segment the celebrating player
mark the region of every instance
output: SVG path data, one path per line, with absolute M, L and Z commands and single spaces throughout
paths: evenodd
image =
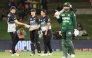
M 51 56 L 52 54 L 51 41 L 52 33 L 51 32 L 51 28 L 50 19 L 47 15 L 47 12 L 44 8 L 42 11 L 41 9 L 41 13 L 42 19 L 40 20 L 41 22 L 41 29 L 43 32 L 43 36 L 44 48 L 44 54 L 41 55 L 43 56 L 47 56 L 47 55 Z M 47 53 L 48 49 L 50 53 L 48 55 Z
M 70 4 L 71 3 L 68 2 L 64 3 L 64 11 L 56 16 L 55 16 L 60 24 L 62 22 L 61 30 L 62 34 L 62 48 L 64 56 L 63 58 L 68 58 L 68 53 L 67 55 L 69 49 L 70 54 L 71 52 L 71 57 L 74 58 L 75 56 L 74 48 L 71 38 L 72 40 L 73 28 L 74 26 L 74 32 L 75 36 L 77 36 L 79 32 L 78 33 L 77 26 L 76 17 L 73 11 L 70 11 Z M 56 12 L 55 14 L 57 14 Z
M 18 36 L 16 32 L 16 25 L 22 25 L 27 26 L 27 24 L 22 23 L 17 20 L 15 15 L 14 14 L 16 11 L 16 7 L 15 6 L 11 6 L 10 11 L 10 13 L 8 15 L 8 21 L 7 19 L 8 27 L 8 32 L 9 32 L 12 39 L 12 56 L 18 56 L 20 55 L 16 53 L 15 48 L 15 47 L 19 40 Z
M 36 10 L 35 9 L 31 9 L 30 14 L 31 12 L 31 16 L 28 20 L 30 27 L 29 29 L 30 33 L 31 44 L 31 48 L 32 54 L 29 56 L 33 56 L 35 53 L 35 44 L 36 44 L 38 52 L 38 54 L 39 56 L 41 52 L 40 43 L 38 39 L 39 39 L 38 31 L 40 27 L 40 21 L 38 20 L 40 20 L 36 15 Z

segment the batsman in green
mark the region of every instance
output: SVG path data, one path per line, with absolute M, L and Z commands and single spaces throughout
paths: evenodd
M 74 32 L 75 36 L 77 36 L 79 32 L 78 33 L 77 27 L 76 16 L 74 12 L 70 10 L 70 4 L 71 3 L 67 2 L 65 3 L 64 3 L 63 7 L 63 11 L 61 13 L 59 12 L 54 13 L 56 14 L 55 18 L 56 17 L 59 23 L 61 23 L 61 27 L 62 39 L 62 46 L 63 54 L 64 54 L 63 58 L 68 58 L 68 50 L 72 58 L 74 58 L 75 57 L 74 46 L 72 42 L 72 35 Z M 57 16 L 57 14 L 58 14 L 58 15 Z

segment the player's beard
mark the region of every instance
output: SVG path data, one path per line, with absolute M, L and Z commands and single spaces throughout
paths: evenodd
M 67 12 L 71 9 L 66 9 L 63 11 Z
M 66 12 L 70 10 L 69 9 L 65 9 Z
M 68 7 L 64 7 L 65 12 L 69 11 L 71 9 Z

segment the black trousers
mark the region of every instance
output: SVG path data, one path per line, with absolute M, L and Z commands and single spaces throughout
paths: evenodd
M 16 53 L 15 48 L 15 47 L 19 40 L 19 38 L 16 32 L 10 32 L 10 35 L 12 39 L 12 54 Z
M 41 53 L 40 43 L 38 39 L 39 39 L 39 37 L 38 30 L 32 30 L 34 31 L 30 31 L 30 35 L 31 43 L 31 50 L 34 55 L 35 53 L 35 45 L 37 47 L 38 53 Z
M 52 35 L 51 30 L 48 30 L 47 35 L 45 35 L 45 31 L 43 32 L 43 36 L 44 48 L 44 53 L 47 53 L 48 49 L 50 53 L 52 53 L 51 42 Z

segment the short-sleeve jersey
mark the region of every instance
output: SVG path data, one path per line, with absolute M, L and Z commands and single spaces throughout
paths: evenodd
M 47 16 L 43 17 L 40 21 L 41 25 L 41 30 L 44 31 L 46 30 L 47 24 L 48 23 L 50 23 L 50 18 Z M 51 25 L 50 24 L 49 29 L 51 29 Z
M 62 29 L 69 29 L 73 28 L 73 25 L 76 30 L 77 26 L 76 17 L 73 11 L 67 11 L 69 12 L 64 12 L 60 14 L 60 19 L 58 20 L 62 21 L 62 25 L 61 23 L 62 27 Z
M 40 21 L 39 17 L 35 16 L 36 17 L 30 17 L 28 20 L 29 23 L 28 23 L 32 29 L 33 28 L 34 28 L 41 23 L 40 22 L 39 19 Z
M 16 30 L 16 25 L 14 21 L 15 19 L 16 21 L 16 17 L 13 13 L 9 13 L 8 16 L 8 32 L 15 32 Z

